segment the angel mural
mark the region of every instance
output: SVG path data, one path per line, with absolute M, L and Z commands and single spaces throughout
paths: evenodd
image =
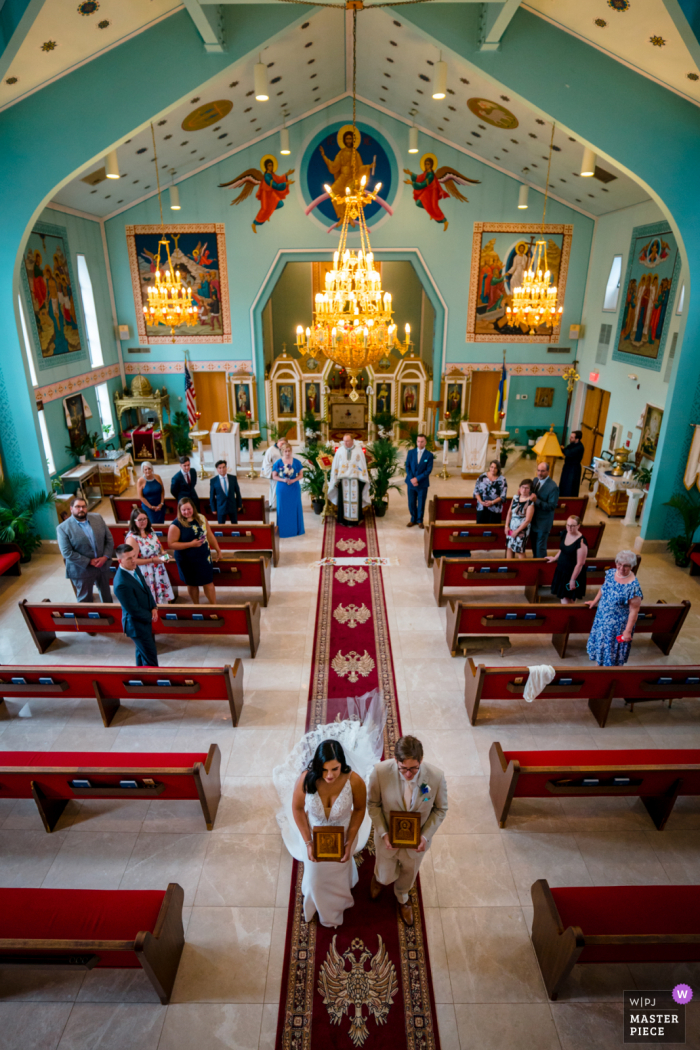
M 422 175 L 414 175 L 408 168 L 403 171 L 410 177 L 403 182 L 413 186 L 413 196 L 417 206 L 424 209 L 432 220 L 442 224 L 445 232 L 449 224 L 438 202 L 451 196 L 462 202 L 468 203 L 468 199 L 459 192 L 457 185 L 477 184 L 481 181 L 468 178 L 449 166 L 437 167 L 437 157 L 429 152 L 421 158 Z
M 277 158 L 272 155 L 266 155 L 261 160 L 261 169 L 248 169 L 230 182 L 219 184 L 219 188 L 233 186 L 235 190 L 242 186 L 241 192 L 230 204 L 236 205 L 248 198 L 255 187 L 257 187 L 256 198 L 260 203 L 260 208 L 252 224 L 252 229 L 255 234 L 258 227 L 269 221 L 276 210 L 282 207 L 293 182 L 289 177 L 295 170 L 291 169 L 277 177 L 275 173 L 278 165 Z

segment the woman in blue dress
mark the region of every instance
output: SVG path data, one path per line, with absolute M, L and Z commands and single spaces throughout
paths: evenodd
M 594 600 L 584 603 L 597 610 L 587 645 L 588 658 L 602 666 L 622 666 L 628 661 L 634 629 L 644 594 L 633 571 L 638 559 L 634 552 L 625 549 L 617 555 L 615 569 L 606 570 L 604 583 Z
M 165 519 L 165 491 L 161 477 L 155 473 L 153 466 L 150 462 L 143 462 L 141 466 L 141 475 L 137 483 L 137 493 L 141 501 L 142 508 L 152 524 L 162 524 Z
M 272 477 L 277 483 L 277 523 L 281 539 L 305 534 L 301 498 L 300 480 L 303 474 L 303 464 L 298 459 L 293 458 L 291 445 L 285 443 L 281 448 L 281 458 L 274 463 Z

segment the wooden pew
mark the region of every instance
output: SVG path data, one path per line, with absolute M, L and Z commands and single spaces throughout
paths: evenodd
M 239 515 L 239 522 L 250 522 L 269 523 L 269 507 L 264 496 L 242 496 L 243 510 Z M 115 523 L 120 524 L 128 524 L 133 507 L 141 507 L 140 500 L 135 496 L 131 497 L 115 496 L 109 496 Z M 171 497 L 165 497 L 165 513 L 166 525 L 175 518 L 177 511 L 177 501 Z M 209 498 L 200 496 L 200 511 L 209 522 L 216 522 L 216 516 L 211 510 Z
M 271 559 L 265 555 L 249 555 L 231 556 L 227 555 L 213 564 L 213 581 L 215 588 L 227 587 L 245 590 L 261 589 L 261 607 L 267 607 L 271 593 Z M 179 587 L 183 586 L 175 561 L 171 559 L 166 566 L 176 599 L 179 594 Z
M 279 562 L 279 538 L 277 525 L 271 524 L 220 525 L 210 522 L 210 526 L 217 539 L 222 552 L 248 553 L 253 552 L 268 552 L 272 555 L 273 565 L 277 566 Z M 115 546 L 125 542 L 129 526 L 108 524 Z M 168 525 L 153 526 L 153 533 L 159 537 L 163 549 L 167 550 Z
M 220 775 L 221 755 L 217 744 L 212 744 L 207 753 L 153 753 L 0 751 L 0 799 L 34 799 L 47 832 L 52 832 L 69 802 L 73 800 L 102 798 L 159 799 L 167 801 L 199 800 L 207 828 L 212 831 L 221 795 Z M 133 782 L 136 786 L 126 786 L 125 781 Z M 89 782 L 81 786 L 78 781 Z
M 474 588 L 495 587 L 521 587 L 530 603 L 539 603 L 539 588 L 551 586 L 557 566 L 556 562 L 548 563 L 546 559 L 529 558 L 521 559 L 491 558 L 487 559 L 455 558 L 435 558 L 433 565 L 433 590 L 437 604 L 441 605 L 449 598 L 444 593 L 445 587 L 458 588 L 466 595 Z M 615 555 L 608 558 L 589 558 L 586 562 L 586 577 L 588 585 L 603 586 L 605 570 L 615 567 Z M 462 597 L 456 594 L 449 594 L 450 599 Z M 587 596 L 591 598 L 596 595 L 593 589 Z M 636 567 L 637 571 L 642 560 L 640 556 Z
M 20 565 L 21 551 L 20 547 L 14 543 L 0 543 L 0 575 L 21 576 L 21 569 Z
M 429 502 L 428 509 L 428 523 L 439 521 L 447 522 L 452 521 L 458 522 L 463 521 L 476 522 L 477 502 L 475 496 L 459 498 L 440 496 L 433 496 Z M 560 497 L 554 516 L 554 523 L 563 525 L 570 516 L 578 516 L 582 521 L 589 503 L 588 497 Z M 504 520 L 506 520 L 510 509 L 511 500 L 507 499 L 504 504 Z
M 565 658 L 569 637 L 573 634 L 590 634 L 596 610 L 582 604 L 539 603 L 535 610 L 522 604 L 465 603 L 458 600 L 450 600 L 447 605 L 446 638 L 452 656 L 457 656 L 459 636 L 512 635 L 534 634 L 551 635 L 552 644 L 561 658 Z M 690 601 L 684 600 L 678 604 L 670 604 L 660 601 L 655 604 L 645 604 L 641 606 L 635 629 L 635 635 L 651 633 L 652 640 L 665 655 L 669 655 L 690 609 Z
M 700 698 L 700 665 L 599 667 L 593 664 L 581 667 L 555 667 L 555 678 L 539 696 L 549 700 L 587 700 L 588 706 L 601 728 L 605 726 L 613 698 L 621 698 L 633 709 L 636 702 L 667 701 L 670 709 L 674 699 Z M 526 666 L 488 667 L 482 664 L 477 665 L 469 657 L 465 664 L 465 704 L 472 726 L 477 723 L 481 702 L 522 697 L 529 672 Z
M 244 635 L 248 637 L 251 657 L 255 657 L 260 641 L 260 609 L 257 603 L 248 602 L 238 605 L 215 605 L 172 604 L 159 606 L 159 617 L 153 626 L 154 634 L 198 634 L 228 636 Z M 122 633 L 121 606 L 117 603 L 53 603 L 46 599 L 40 603 L 30 603 L 24 598 L 19 606 L 39 652 L 44 654 L 55 640 L 57 632 Z
M 424 553 L 426 564 L 431 567 L 435 557 L 446 556 L 457 556 L 461 553 L 471 551 L 505 552 L 506 537 L 504 524 L 482 525 L 444 521 L 437 521 L 429 524 L 424 531 Z M 605 523 L 581 525 L 580 530 L 586 541 L 590 557 L 596 557 L 605 529 Z M 555 525 L 550 533 L 548 541 L 548 549 L 558 550 L 561 538 L 565 531 L 564 526 Z
M 611 886 L 551 888 L 544 878 L 532 884 L 531 893 L 534 907 L 532 941 L 548 995 L 553 1000 L 557 999 L 562 985 L 577 963 L 665 963 L 696 962 L 700 960 L 700 885 Z
M 0 960 L 3 968 L 87 971 L 96 968 L 143 968 L 163 1005 L 169 1003 L 184 945 L 184 932 L 182 918 L 184 891 L 178 883 L 170 883 L 166 891 L 140 890 L 0 888 Z
M 233 726 L 238 725 L 244 701 L 243 678 L 243 662 L 237 658 L 232 666 L 205 668 L 170 667 L 149 669 L 145 667 L 131 668 L 109 666 L 31 665 L 0 665 L 0 718 L 7 712 L 6 699 L 16 699 L 26 702 L 36 698 L 96 699 L 105 728 L 111 725 L 123 699 L 158 700 L 223 701 L 228 703 Z
M 490 796 L 500 828 L 505 827 L 512 800 L 516 798 L 546 798 L 592 796 L 622 796 L 641 798 L 658 831 L 663 830 L 678 796 L 700 796 L 700 750 L 680 749 L 539 751 L 511 750 L 504 752 L 500 743 L 495 740 L 490 747 Z

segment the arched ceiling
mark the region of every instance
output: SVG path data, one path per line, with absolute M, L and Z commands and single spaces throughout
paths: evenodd
M 471 158 L 477 158 L 537 188 L 544 189 L 551 127 L 529 104 L 508 96 L 470 63 L 449 54 L 448 95 L 443 101 L 433 100 L 431 82 L 438 53 L 417 28 L 401 20 L 400 10 L 363 11 L 358 17 L 357 96 L 373 106 L 427 132 L 424 148 L 439 151 L 440 140 L 464 152 L 464 174 L 475 177 Z M 346 95 L 351 85 L 351 20 L 342 10 L 317 9 L 275 38 L 262 52 L 269 83 L 270 102 L 260 103 L 253 98 L 253 66 L 258 54 L 247 56 L 168 113 L 154 116 L 161 185 L 180 180 L 260 140 L 262 153 L 271 147 L 262 141 L 286 119 L 290 124 Z M 106 180 L 99 164 L 84 172 L 56 194 L 57 203 L 104 219 L 156 193 L 151 132 L 148 127 L 139 130 L 118 146 L 121 180 Z M 645 190 L 627 176 L 606 163 L 598 178 L 584 179 L 578 175 L 583 148 L 563 130 L 556 130 L 549 193 L 589 215 L 600 215 L 648 199 Z M 213 102 L 232 104 L 229 112 L 196 131 L 189 119 L 195 111 Z M 506 126 L 488 120 L 473 99 L 493 101 L 513 116 L 511 120 L 495 114 Z

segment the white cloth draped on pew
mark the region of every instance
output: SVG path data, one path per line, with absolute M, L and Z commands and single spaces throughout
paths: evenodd
M 532 702 L 556 676 L 556 672 L 554 667 L 550 665 L 536 665 L 529 668 L 529 676 L 524 691 L 524 699 L 528 702 Z

